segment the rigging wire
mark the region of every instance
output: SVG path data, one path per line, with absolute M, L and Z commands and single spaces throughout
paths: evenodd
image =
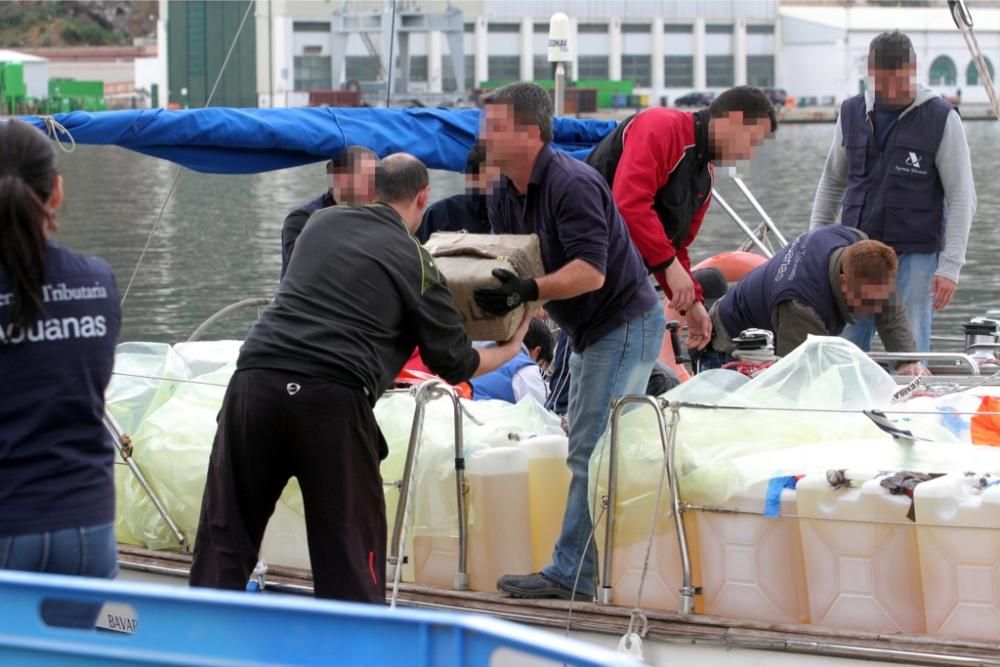
M 166 208 L 176 188 L 183 167 L 177 164 L 167 194 L 147 237 L 125 289 L 122 294 L 120 305 L 124 306 L 155 233 L 163 217 Z M 210 106 L 241 34 L 256 0 L 249 0 L 247 7 L 227 52 L 211 90 L 204 104 L 204 108 Z
M 390 108 L 390 104 L 392 89 L 392 76 L 395 68 L 394 57 L 394 48 L 396 33 L 396 13 L 398 0 L 392 0 L 392 7 L 390 31 L 389 61 L 386 65 L 387 72 L 386 109 Z
M 973 21 L 964 0 L 949 0 L 949 8 L 953 19 L 956 25 L 960 30 L 973 59 L 981 81 L 995 115 L 1000 119 L 1000 99 L 995 88 L 986 62 L 973 30 Z

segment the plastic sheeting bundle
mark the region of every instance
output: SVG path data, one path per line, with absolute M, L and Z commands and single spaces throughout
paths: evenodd
M 974 447 L 942 427 L 942 413 L 932 401 L 965 407 L 962 396 L 931 400 L 927 418 L 895 417 L 895 421 L 930 441 L 904 445 L 880 430 L 860 411 L 873 408 L 891 412 L 890 403 L 897 386 L 889 375 L 851 343 L 836 337 L 810 337 L 808 342 L 750 381 L 730 371 L 708 371 L 664 394 L 664 399 L 683 403 L 677 437 L 677 468 L 684 501 L 720 507 L 733 494 L 776 477 L 847 468 L 936 472 L 959 472 L 966 469 L 1000 470 L 1000 454 L 994 448 Z M 623 540 L 646 540 L 650 513 L 663 457 L 656 418 L 651 409 L 637 408 L 621 418 L 617 512 L 643 507 L 632 531 L 623 526 Z M 600 496 L 606 492 L 610 434 L 606 434 L 591 462 L 591 480 Z
M 106 395 L 108 409 L 132 438 L 134 459 L 187 540 L 194 542 L 209 457 L 217 426 L 216 419 L 239 352 L 239 341 L 208 341 L 173 345 L 128 342 L 118 347 L 114 376 Z M 415 506 L 415 528 L 427 534 L 458 535 L 454 475 L 454 421 L 450 400 L 434 400 L 427 405 L 419 466 L 413 479 L 424 500 Z M 482 424 L 463 418 L 466 455 L 483 447 L 509 445 L 530 436 L 562 433 L 558 418 L 529 399 L 514 406 L 500 401 L 465 402 L 467 408 Z M 159 549 L 176 549 L 180 547 L 145 491 L 126 468 L 116 466 L 117 509 L 116 530 L 119 541 Z M 407 393 L 389 393 L 376 404 L 375 414 L 391 452 L 381 467 L 384 479 L 389 483 L 401 479 L 416 401 Z M 297 482 L 293 477 L 278 501 L 302 517 L 305 511 Z M 386 498 L 388 517 L 392 517 L 398 502 L 398 489 L 388 488 Z

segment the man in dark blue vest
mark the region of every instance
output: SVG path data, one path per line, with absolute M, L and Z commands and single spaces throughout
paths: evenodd
M 868 239 L 862 231 L 841 226 L 829 226 L 801 235 L 767 262 L 748 274 L 710 308 L 713 327 L 712 341 L 701 359 L 700 370 L 717 367 L 732 359 L 733 339 L 743 331 L 752 328 L 771 330 L 775 336 L 775 351 L 778 356 L 786 356 L 811 335 L 837 335 L 858 317 L 873 317 L 887 350 L 893 352 L 913 352 L 914 344 L 904 307 L 893 298 L 898 261 L 894 252 L 883 243 Z M 926 371 L 919 363 L 907 362 L 897 368 L 898 374 L 921 374 Z
M 916 84 L 916 58 L 909 37 L 897 31 L 879 35 L 871 42 L 868 60 L 869 90 L 843 102 L 833 141 L 815 197 L 809 229 L 816 229 L 834 222 L 839 209 L 843 225 L 857 228 L 890 246 L 898 255 L 897 291 L 908 312 L 918 351 L 929 351 L 932 314 L 950 303 L 958 283 L 976 202 L 969 148 L 956 108 L 932 91 Z M 843 335 L 868 351 L 875 327 L 869 316 L 846 328 Z

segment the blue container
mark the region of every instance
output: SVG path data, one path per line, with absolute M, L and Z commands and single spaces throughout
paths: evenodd
M 491 655 L 500 648 L 581 667 L 634 666 L 640 664 L 621 655 L 546 632 L 482 616 L 325 601 L 274 594 L 257 595 L 7 571 L 0 571 L 0 665 L 224 665 L 236 667 L 254 665 L 443 666 L 489 665 Z M 130 605 L 137 620 L 134 635 L 50 627 L 41 620 L 38 609 L 45 598 Z
M 613 108 L 626 108 L 628 105 L 628 100 L 629 96 L 624 94 L 614 94 L 612 97 L 612 104 Z

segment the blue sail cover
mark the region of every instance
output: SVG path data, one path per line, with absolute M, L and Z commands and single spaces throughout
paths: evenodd
M 133 110 L 98 112 L 73 112 L 53 115 L 80 144 L 111 144 L 167 160 L 204 173 L 254 173 L 297 166 L 329 159 L 349 145 L 362 145 L 383 156 L 400 151 L 412 153 L 430 168 L 463 172 L 467 154 L 478 136 L 480 113 L 479 109 L 400 109 L 315 107 L 311 108 L 264 109 L 211 108 L 187 110 Z M 561 117 L 554 120 L 554 146 L 582 159 L 617 124 L 613 121 L 585 120 Z M 46 124 L 41 116 L 27 116 L 21 118 L 45 130 Z

